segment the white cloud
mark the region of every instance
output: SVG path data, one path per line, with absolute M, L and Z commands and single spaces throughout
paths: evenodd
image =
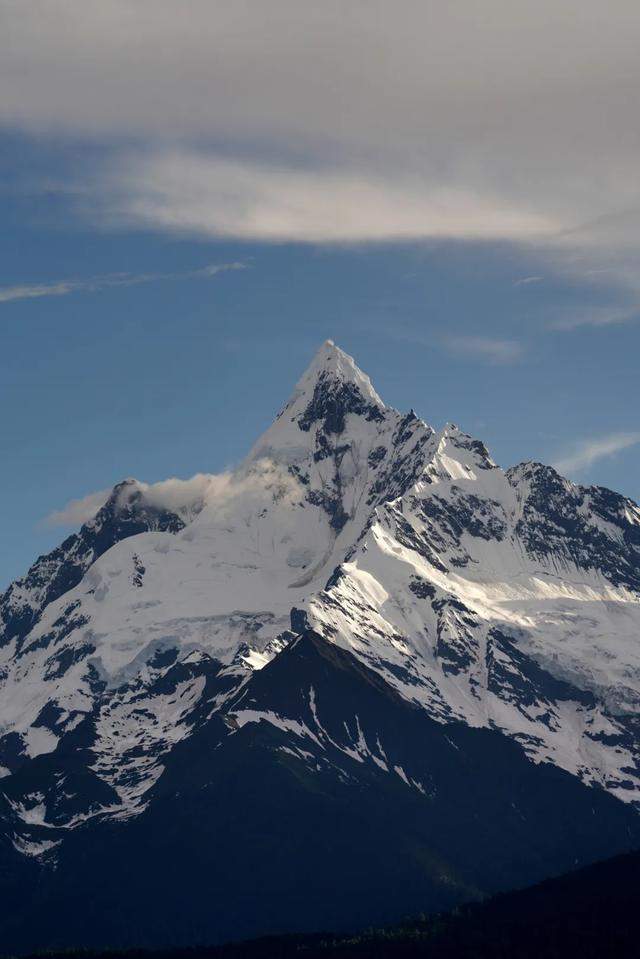
M 525 277 L 519 279 L 514 282 L 514 286 L 524 286 L 538 283 L 543 281 L 544 278 L 541 276 L 534 275 Z
M 271 241 L 345 242 L 434 237 L 487 238 L 524 238 L 553 233 L 559 225 L 523 208 L 501 204 L 500 198 L 432 182 L 416 175 L 388 175 L 345 168 L 305 170 L 246 161 L 223 159 L 200 151 L 175 150 L 123 157 L 107 179 L 104 215 L 114 222 L 207 236 L 224 236 Z
M 521 358 L 524 352 L 523 344 L 510 339 L 501 339 L 482 336 L 472 336 L 460 335 L 445 337 L 442 342 L 446 349 L 455 354 L 460 354 L 483 358 L 495 364 L 506 364 L 515 362 Z
M 284 467 L 267 458 L 261 458 L 235 470 L 227 470 L 217 474 L 197 474 L 185 480 L 174 477 L 151 484 L 133 480 L 121 488 L 118 501 L 119 507 L 140 496 L 145 505 L 177 513 L 187 522 L 202 513 L 211 521 L 220 520 L 230 508 L 237 509 L 240 500 L 242 514 L 254 506 L 262 507 L 265 493 L 280 499 L 299 495 L 299 486 Z M 108 499 L 113 490 L 107 489 L 91 493 L 79 499 L 72 500 L 61 509 L 52 512 L 44 519 L 44 525 L 52 527 L 78 526 L 91 520 Z
M 584 327 L 604 327 L 632 322 L 640 317 L 640 308 L 628 309 L 616 309 L 608 307 L 590 307 L 586 308 L 574 308 L 564 311 L 560 316 L 549 323 L 549 329 L 564 332 L 571 332 Z
M 577 445 L 573 450 L 552 464 L 560 473 L 571 475 L 580 473 L 587 469 L 599 460 L 613 455 L 640 443 L 640 432 L 620 432 L 601 437 L 586 440 Z
M 219 518 L 232 505 L 235 509 L 240 499 L 243 504 L 242 509 L 246 511 L 252 503 L 262 501 L 266 492 L 276 493 L 281 498 L 299 491 L 299 486 L 284 467 L 267 458 L 261 458 L 235 470 L 227 470 L 217 474 L 197 474 L 186 480 L 173 477 L 166 480 L 151 484 L 136 482 L 133 491 L 141 491 L 144 502 L 150 506 L 175 512 L 187 521 L 202 513 L 209 519 Z M 120 495 L 124 498 L 131 496 L 132 490 L 125 487 Z
M 635 121 L 640 72 L 640 11 L 635 0 L 566 0 L 490 0 L 435 4 L 420 0 L 302 3 L 298 0 L 190 1 L 188 17 L 176 0 L 51 0 L 46 5 L 3 0 L 3 28 L 0 38 L 0 125 L 30 133 L 96 140 L 118 161 L 119 179 L 93 167 L 85 172 L 105 212 L 156 228 L 212 235 L 327 242 L 406 237 L 525 237 L 556 232 L 558 251 L 638 246 L 636 221 L 615 211 L 640 210 L 640 131 Z M 133 143 L 146 151 L 133 162 L 128 154 Z
M 225 492 L 232 482 L 233 473 L 226 472 L 219 474 L 197 474 L 186 480 L 171 478 L 151 484 L 135 481 L 122 487 L 120 494 L 119 506 L 123 505 L 134 496 L 142 495 L 146 504 L 158 508 L 191 516 L 201 510 L 206 499 Z M 112 493 L 112 488 L 90 493 L 81 498 L 71 500 L 62 509 L 51 512 L 44 520 L 44 525 L 54 527 L 79 526 L 93 519 Z
M 0 302 L 9 302 L 17 300 L 36 298 L 47 296 L 62 296 L 74 292 L 80 288 L 77 282 L 63 281 L 56 281 L 56 282 L 45 284 L 35 284 L 0 287 Z
M 197 474 L 186 480 L 174 477 L 151 484 L 138 482 L 135 487 L 142 492 L 145 503 L 156 508 L 177 513 L 188 520 L 201 511 L 208 499 L 224 495 L 232 483 L 233 472 L 227 471 L 219 474 Z M 127 493 L 126 487 L 123 496 Z
M 479 334 L 446 334 L 437 329 L 429 328 L 422 331 L 394 325 L 384 330 L 384 335 L 389 338 L 430 350 L 443 349 L 455 356 L 465 356 L 499 365 L 517 362 L 525 353 L 524 344 L 512 339 L 496 338 Z
M 81 498 L 70 500 L 62 509 L 51 512 L 43 522 L 47 527 L 56 527 L 79 526 L 91 520 L 105 503 L 111 492 L 110 488 L 87 494 Z
M 243 263 L 238 262 L 225 264 L 212 264 L 200 269 L 173 273 L 139 274 L 115 274 L 78 280 L 61 280 L 48 283 L 28 284 L 0 287 L 0 303 L 43 297 L 62 296 L 80 292 L 95 292 L 105 289 L 117 287 L 128 287 L 171 279 L 206 278 L 225 271 L 245 268 Z

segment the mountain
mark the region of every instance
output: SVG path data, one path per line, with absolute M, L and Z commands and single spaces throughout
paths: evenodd
M 129 480 L 117 486 L 95 518 L 34 566 L 0 598 L 0 888 L 6 908 L 0 922 L 1 940 L 16 951 L 46 947 L 212 942 L 273 931 L 350 928 L 447 906 L 543 878 L 639 845 L 640 509 L 632 501 L 602 488 L 576 486 L 541 464 L 527 463 L 502 471 L 481 443 L 451 424 L 437 432 L 417 417 L 387 407 L 352 359 L 329 341 L 322 346 L 285 407 L 237 471 L 151 485 Z

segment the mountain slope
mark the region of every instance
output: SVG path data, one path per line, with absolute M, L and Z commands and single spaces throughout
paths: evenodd
M 310 599 L 311 620 L 333 640 L 355 652 L 411 700 L 421 703 L 433 716 L 500 728 L 519 740 L 533 759 L 552 761 L 590 783 L 599 783 L 624 800 L 637 802 L 639 781 L 637 731 L 640 653 L 637 641 L 640 608 L 637 584 L 639 513 L 636 505 L 608 491 L 575 487 L 548 467 L 532 464 L 503 472 L 489 460 L 484 449 L 454 428 L 445 429 L 434 455 L 418 481 L 401 497 L 378 507 L 365 535 L 325 588 Z
M 350 357 L 328 342 L 321 348 L 278 417 L 234 474 L 152 486 L 132 481 L 119 485 L 96 517 L 0 597 L 0 752 L 2 807 L 0 858 L 6 900 L 21 903 L 3 931 L 8 941 L 46 945 L 82 942 L 82 935 L 116 935 L 102 915 L 126 916 L 122 942 L 167 941 L 171 930 L 192 942 L 199 928 L 210 939 L 274 929 L 348 925 L 440 906 L 545 876 L 631 846 L 638 841 L 640 652 L 640 509 L 607 489 L 577 487 L 539 463 L 500 470 L 482 444 L 450 424 L 438 433 L 415 416 L 388 408 Z M 149 919 L 168 863 L 181 864 L 184 888 L 154 932 Z M 47 938 L 34 942 L 24 909 L 38 909 Z M 221 907 L 203 920 L 205 890 Z
M 23 578 L 12 583 L 0 599 L 0 622 L 2 629 L 0 638 L 5 642 L 13 638 L 21 640 L 33 629 L 46 607 L 79 584 L 92 563 L 115 544 L 126 537 L 153 530 L 178 532 L 185 524 L 175 513 L 146 504 L 139 484 L 134 480 L 125 480 L 114 488 L 105 505 L 99 509 L 95 517 L 48 555 L 40 557 Z
M 530 764 L 519 746 L 495 731 L 435 723 L 347 653 L 308 631 L 247 683 L 212 721 L 203 723 L 173 750 L 143 812 L 123 824 L 109 819 L 75 828 L 60 848 L 50 880 L 47 864 L 35 865 L 22 901 L 4 921 L 2 942 L 21 948 L 172 943 L 207 942 L 287 929 L 348 929 L 391 920 L 425 907 L 440 908 L 515 885 L 522 885 L 640 841 L 640 823 L 635 812 L 601 790 L 590 790 L 570 775 L 550 765 Z

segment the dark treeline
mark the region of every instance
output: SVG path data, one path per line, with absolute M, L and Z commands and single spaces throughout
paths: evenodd
M 52 959 L 234 959 L 391 959 L 403 957 L 424 957 L 428 959 L 558 959 L 600 959 L 607 955 L 622 959 L 640 956 L 640 854 L 634 852 L 518 892 L 501 895 L 484 903 L 465 906 L 445 915 L 423 918 L 385 929 L 366 931 L 357 935 L 340 937 L 324 934 L 301 936 L 271 937 L 222 946 L 164 950 L 88 951 L 37 954 Z

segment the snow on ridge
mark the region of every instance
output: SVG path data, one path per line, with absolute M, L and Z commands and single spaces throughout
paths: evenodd
M 445 723 L 455 719 L 473 726 L 493 725 L 519 740 L 532 760 L 553 762 L 589 783 L 598 783 L 624 800 L 640 803 L 640 751 L 626 722 L 640 711 L 640 661 L 636 640 L 640 625 L 640 590 L 618 580 L 618 569 L 598 569 L 587 549 L 560 551 L 572 526 L 557 529 L 557 545 L 547 530 L 543 535 L 552 548 L 548 554 L 538 552 L 529 527 L 539 514 L 528 512 L 528 525 L 522 526 L 523 504 L 531 493 L 527 480 L 523 485 L 489 461 L 478 444 L 464 441 L 457 448 L 449 428 L 435 437 L 436 451 L 423 476 L 397 501 L 380 507 L 370 528 L 325 591 L 310 599 L 309 620 L 326 639 L 350 650 L 406 698 L 424 707 L 434 719 Z M 574 515 L 608 543 L 613 555 L 628 548 L 620 527 L 595 515 L 582 502 L 571 500 Z M 617 523 L 625 521 L 616 501 L 611 508 Z

